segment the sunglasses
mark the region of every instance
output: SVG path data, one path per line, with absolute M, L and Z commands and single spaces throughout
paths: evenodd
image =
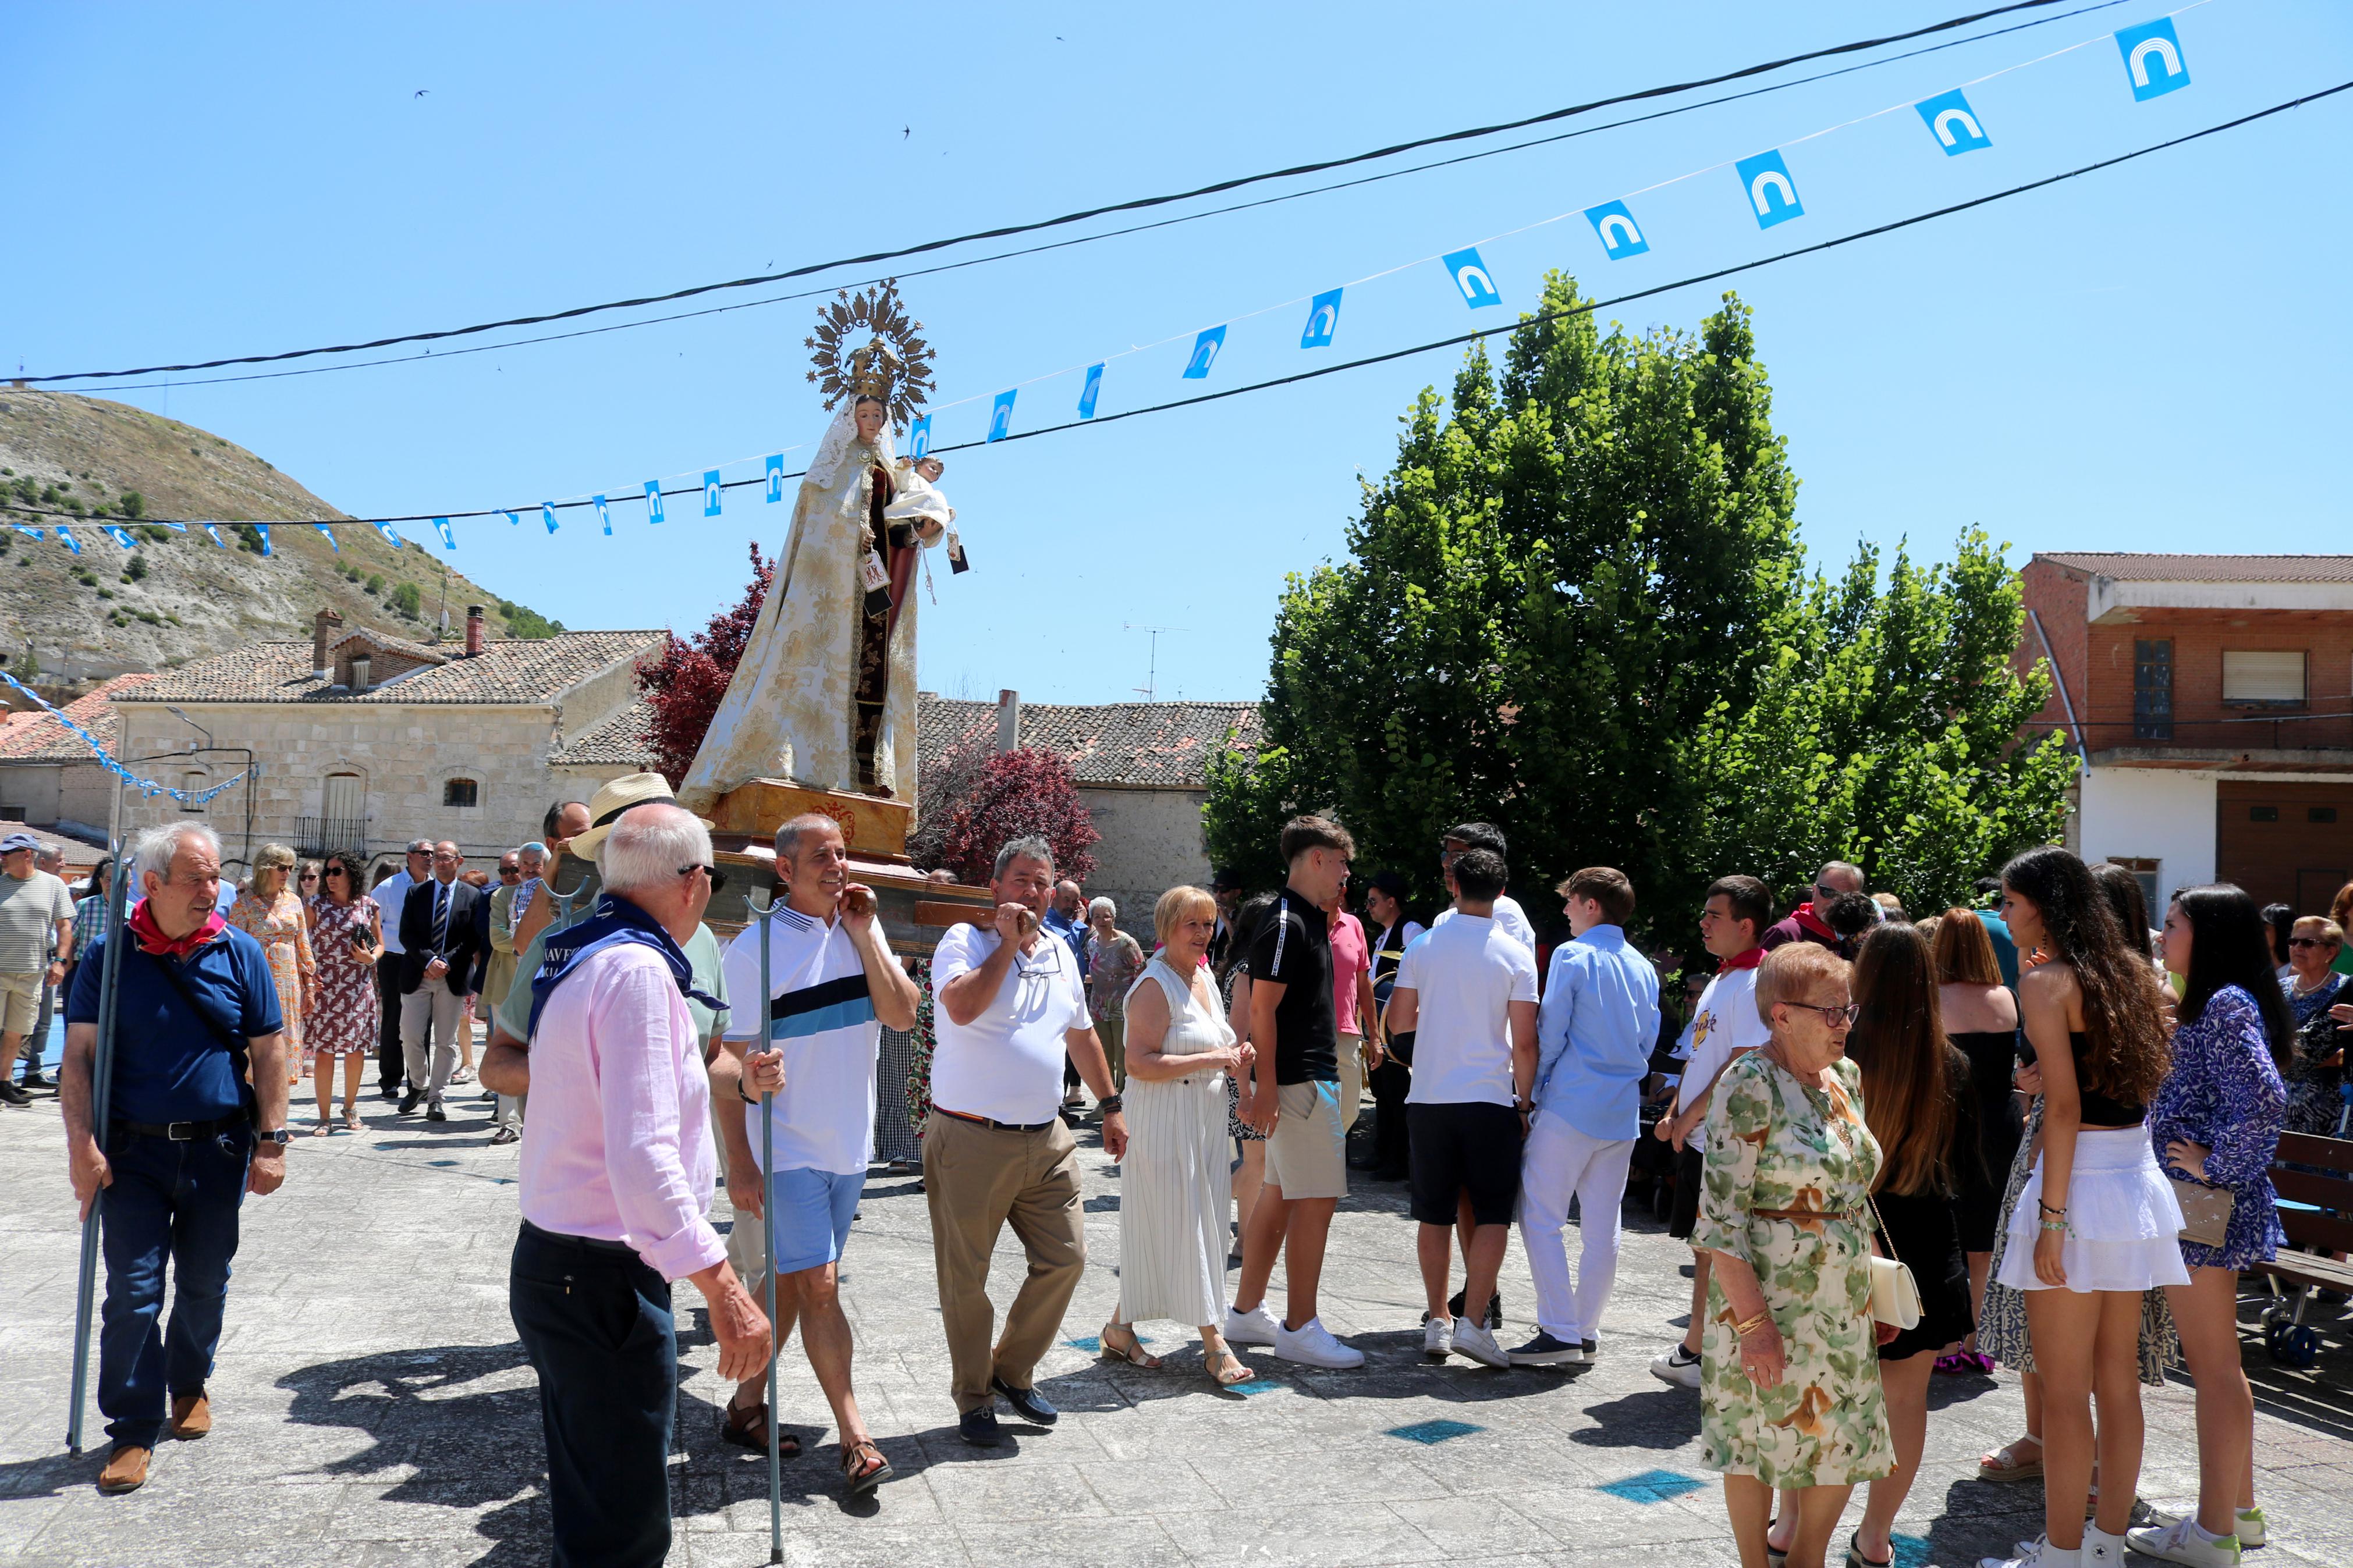
M 1789 1006 L 1815 1012 L 1822 1016 L 1829 1026 L 1835 1027 L 1842 1023 L 1851 1026 L 1859 1018 L 1860 1005 L 1853 1004 L 1840 1006 L 1796 1003 L 1786 1003 Z
M 677 868 L 677 874 L 682 877 L 690 876 L 699 870 L 709 876 L 711 888 L 714 893 L 725 885 L 725 873 L 716 866 L 696 864 Z
M 520 867 L 511 866 L 501 866 L 499 869 L 499 875 L 503 879 L 518 878 L 521 874 Z
M 313 871 L 304 871 L 301 875 L 299 879 L 303 882 L 311 882 L 317 881 L 320 877 L 320 873 Z
M 2309 947 L 2316 948 L 2337 945 L 2323 939 L 2298 936 L 2290 938 L 2288 943 L 2291 948 Z

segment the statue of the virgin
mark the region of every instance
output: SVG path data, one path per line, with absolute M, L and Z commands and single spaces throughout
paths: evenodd
M 893 416 L 912 412 L 909 393 L 923 382 L 922 344 L 901 315 L 896 328 L 846 356 L 837 354 L 839 331 L 818 359 L 839 399 L 834 416 L 800 484 L 787 544 L 736 671 L 678 795 L 689 809 L 706 813 L 729 791 L 757 777 L 913 802 L 917 768 L 915 563 L 921 551 L 942 542 L 946 531 L 934 517 L 889 518 L 896 458 Z M 887 296 L 833 308 L 858 324 L 887 329 L 897 309 Z

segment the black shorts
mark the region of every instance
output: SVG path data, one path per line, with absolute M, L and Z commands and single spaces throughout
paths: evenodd
M 1676 1156 L 1674 1200 L 1669 1224 L 1669 1234 L 1672 1238 L 1687 1240 L 1695 1230 L 1701 1190 L 1704 1183 L 1704 1156 L 1702 1152 L 1687 1143 Z
M 1467 1192 L 1476 1226 L 1511 1224 L 1519 1190 L 1523 1131 L 1519 1113 L 1512 1107 L 1484 1102 L 1407 1105 L 1409 1139 L 1409 1213 L 1419 1223 L 1451 1226 L 1457 1222 L 1459 1197 Z

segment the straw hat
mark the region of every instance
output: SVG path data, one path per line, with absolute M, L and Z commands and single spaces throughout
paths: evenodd
M 614 823 L 627 811 L 646 805 L 676 805 L 670 783 L 660 773 L 645 772 L 622 776 L 601 786 L 588 802 L 592 826 L 568 842 L 567 852 L 582 859 L 594 858 Z M 697 817 L 707 829 L 713 825 L 706 818 Z

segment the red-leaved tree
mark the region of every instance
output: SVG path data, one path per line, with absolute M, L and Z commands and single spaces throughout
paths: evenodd
M 938 864 L 955 871 L 961 882 L 976 886 L 988 881 L 998 849 L 1010 839 L 1029 835 L 1042 836 L 1052 847 L 1058 875 L 1083 882 L 1093 875 L 1094 862 L 1090 847 L 1103 837 L 1092 827 L 1090 811 L 1080 797 L 1072 770 L 1061 757 L 1032 747 L 987 756 L 961 778 L 953 798 L 944 803 L 944 824 L 940 826 Z
M 647 736 L 655 752 L 655 766 L 676 786 L 681 783 L 702 744 L 745 647 L 773 579 L 776 564 L 754 542 L 748 546 L 754 574 L 738 604 L 712 616 L 703 631 L 689 640 L 670 633 L 662 655 L 638 667 L 638 682 L 654 712 Z

